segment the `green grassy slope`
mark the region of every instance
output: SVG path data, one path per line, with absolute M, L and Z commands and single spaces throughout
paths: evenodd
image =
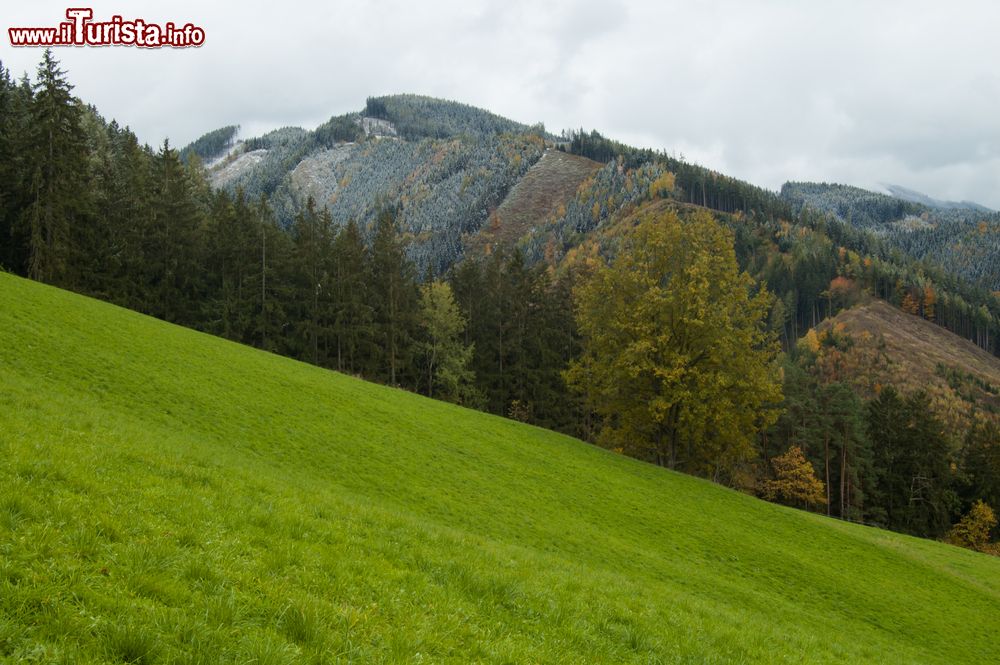
M 1000 662 L 1000 559 L 793 511 L 603 451 L 566 437 L 363 382 L 202 335 L 52 288 L 0 274 L 0 662 L 162 662 L 166 663 L 429 662 L 886 662 Z

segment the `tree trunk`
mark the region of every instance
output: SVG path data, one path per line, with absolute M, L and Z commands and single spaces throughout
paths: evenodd
M 824 436 L 824 467 L 826 484 L 827 516 L 831 516 L 831 501 L 830 478 L 830 465 L 829 442 L 829 435 L 827 432 Z
M 847 444 L 845 440 L 842 450 L 840 476 L 840 518 L 844 519 L 844 505 L 845 484 L 847 468 Z

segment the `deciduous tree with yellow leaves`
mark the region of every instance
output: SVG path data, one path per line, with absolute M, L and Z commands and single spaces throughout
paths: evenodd
M 997 524 L 997 519 L 992 507 L 980 500 L 973 505 L 968 514 L 963 517 L 947 534 L 946 540 L 952 544 L 980 551 L 991 551 L 989 544 L 990 532 Z
M 827 504 L 827 500 L 824 483 L 816 477 L 813 466 L 805 457 L 800 447 L 794 446 L 784 454 L 771 459 L 776 478 L 765 481 L 763 488 L 764 497 L 771 501 L 775 501 L 796 507 L 805 507 L 810 508 Z
M 589 406 L 602 420 L 599 443 L 661 465 L 722 480 L 732 479 L 732 472 L 753 456 L 756 432 L 774 422 L 782 395 L 776 361 L 778 344 L 765 325 L 771 296 L 738 268 L 732 234 L 702 210 L 683 221 L 672 211 L 659 206 L 637 212 L 634 226 L 624 235 L 613 263 L 600 265 L 582 280 L 575 293 L 576 311 L 584 353 L 567 371 L 567 381 L 586 396 Z

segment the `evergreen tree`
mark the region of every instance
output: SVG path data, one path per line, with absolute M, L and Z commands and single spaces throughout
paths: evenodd
M 314 201 L 310 196 L 305 208 L 296 216 L 291 231 L 295 249 L 297 295 L 295 301 L 301 314 L 299 322 L 299 357 L 315 364 L 329 366 L 330 334 L 334 318 L 333 307 L 333 276 L 332 255 L 333 235 L 332 220 L 327 210 L 318 211 Z
M 414 276 L 413 265 L 406 256 L 403 241 L 399 234 L 394 213 L 385 209 L 379 216 L 376 222 L 371 259 L 371 300 L 374 310 L 374 339 L 375 347 L 373 376 L 394 386 L 404 381 L 414 384 L 416 380 L 413 364 L 414 347 L 418 320 L 418 291 Z
M 820 400 L 824 413 L 824 420 L 830 436 L 824 436 L 825 451 L 824 470 L 827 480 L 827 500 L 837 502 L 836 515 L 843 519 L 861 521 L 864 516 L 865 481 L 871 479 L 871 454 L 865 426 L 864 406 L 861 400 L 850 387 L 842 383 L 834 383 L 822 388 Z M 832 490 L 829 486 L 835 480 L 838 486 Z
M 467 258 L 454 267 L 450 276 L 450 282 L 455 300 L 467 322 L 463 332 L 465 345 L 470 345 L 478 342 L 483 325 L 481 321 L 483 318 L 482 307 L 485 283 L 483 277 L 481 262 L 472 258 Z M 478 352 L 473 355 L 478 378 L 478 358 L 480 354 Z
M 28 205 L 24 213 L 30 239 L 29 273 L 32 278 L 64 286 L 72 286 L 74 238 L 90 209 L 87 154 L 81 126 L 82 110 L 50 49 L 46 49 L 38 69 L 30 111 L 29 141 L 26 147 L 29 184 Z
M 202 248 L 200 234 L 202 226 L 203 212 L 193 195 L 190 179 L 176 151 L 171 148 L 168 141 L 164 141 L 161 151 L 152 159 L 151 180 L 151 217 L 143 236 L 143 284 L 146 288 L 145 300 L 147 312 L 165 320 L 189 325 L 200 320 L 202 308 L 197 304 L 204 288 L 201 283 L 203 258 L 199 253 Z
M 30 111 L 33 104 L 31 86 L 24 80 L 20 86 L 11 79 L 9 71 L 0 62 L 0 267 L 24 274 L 28 272 L 30 251 L 30 235 L 21 217 L 28 197 L 28 177 L 29 167 L 26 140 L 29 136 Z
M 335 238 L 332 249 L 335 274 L 334 289 L 334 309 L 333 334 L 336 340 L 337 369 L 358 374 L 366 365 L 366 358 L 372 354 L 372 323 L 373 311 L 369 299 L 369 255 L 359 228 L 354 220 L 350 220 L 340 231 Z
M 967 506 L 977 500 L 981 500 L 992 506 L 1000 506 L 1000 429 L 995 422 L 986 420 L 979 422 L 968 431 L 963 446 L 963 461 L 964 479 L 962 491 Z
M 474 333 L 475 369 L 479 384 L 485 396 L 487 410 L 493 413 L 506 416 L 510 405 L 509 386 L 509 345 L 510 323 L 507 319 L 511 294 L 510 281 L 507 271 L 509 264 L 504 254 L 498 251 L 491 254 L 483 265 L 479 283 L 478 316 L 470 319 Z
M 555 280 L 543 266 L 534 269 L 534 274 L 527 340 L 527 386 L 523 398 L 532 405 L 532 424 L 576 435 L 582 434 L 584 413 L 582 402 L 569 390 L 564 377 L 564 370 L 579 354 L 579 339 L 573 314 L 572 287 L 569 278 Z
M 869 404 L 868 431 L 872 444 L 874 460 L 879 476 L 873 498 L 876 502 L 876 510 L 869 510 L 873 514 L 884 515 L 884 527 L 924 537 L 940 537 L 948 527 L 957 502 L 952 486 L 951 462 L 948 443 L 942 423 L 932 412 L 927 394 L 918 392 L 904 399 L 890 386 Z
M 221 191 L 213 196 L 206 232 L 206 274 L 212 280 L 207 321 L 208 330 L 232 340 L 247 343 L 253 342 L 256 314 L 260 308 L 260 296 L 257 286 L 257 277 L 260 271 L 259 247 L 261 240 L 257 210 L 247 202 L 242 190 L 238 190 L 233 198 Z
M 255 343 L 265 350 L 293 355 L 288 337 L 284 332 L 290 327 L 288 311 L 285 304 L 294 301 L 293 255 L 294 249 L 290 234 L 281 228 L 265 198 L 261 197 L 256 207 L 255 218 L 259 242 L 257 246 L 257 270 L 255 274 L 255 298 L 258 303 L 254 335 Z

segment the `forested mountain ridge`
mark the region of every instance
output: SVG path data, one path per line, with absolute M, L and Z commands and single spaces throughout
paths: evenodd
M 207 170 L 212 184 L 234 193 L 241 189 L 250 199 L 267 196 L 280 223 L 287 226 L 312 198 L 320 209 L 328 210 L 340 226 L 353 219 L 368 237 L 379 212 L 387 207 L 395 210 L 403 233 L 410 239 L 409 253 L 421 272 L 443 273 L 464 254 L 463 236 L 475 235 L 515 185 L 542 156 L 554 139 L 541 125 L 527 126 L 463 104 L 413 94 L 369 98 L 363 111 L 334 117 L 313 131 L 287 127 L 243 142 Z
M 920 192 L 899 185 L 889 184 L 883 185 L 890 195 L 907 200 L 926 205 L 933 208 L 948 209 L 968 209 L 986 213 L 994 212 L 994 210 L 975 202 L 963 200 L 959 201 L 944 200 L 936 199 Z
M 899 249 L 913 258 L 946 267 L 957 275 L 991 290 L 1000 290 L 1000 214 L 977 204 L 936 201 L 911 190 L 890 186 L 889 190 L 899 195 L 875 192 L 851 186 L 821 183 L 787 182 L 781 189 L 781 197 L 797 211 L 807 208 L 833 215 L 839 220 L 857 228 L 871 232 L 890 246 Z
M 328 210 L 338 227 L 354 219 L 368 238 L 379 211 L 392 208 L 409 243 L 408 253 L 421 273 L 441 274 L 464 257 L 467 249 L 488 247 L 502 224 L 504 244 L 519 246 L 531 262 L 563 253 L 588 232 L 628 204 L 636 204 L 651 196 L 650 186 L 662 193 L 672 192 L 686 201 L 726 212 L 741 210 L 767 216 L 790 216 L 788 206 L 773 193 L 655 151 L 633 148 L 604 138 L 595 131 L 572 130 L 558 137 L 547 132 L 541 123 L 528 126 L 464 104 L 415 95 L 370 97 L 362 111 L 333 117 L 313 131 L 288 127 L 238 142 L 224 157 L 208 164 L 207 176 L 215 187 L 253 199 L 266 196 L 279 224 L 287 227 L 311 197 L 319 208 Z M 222 128 L 199 139 L 196 144 L 210 143 L 229 128 Z M 557 149 L 564 155 L 551 155 L 543 168 L 530 171 L 547 153 Z M 669 172 L 671 181 L 659 180 Z

